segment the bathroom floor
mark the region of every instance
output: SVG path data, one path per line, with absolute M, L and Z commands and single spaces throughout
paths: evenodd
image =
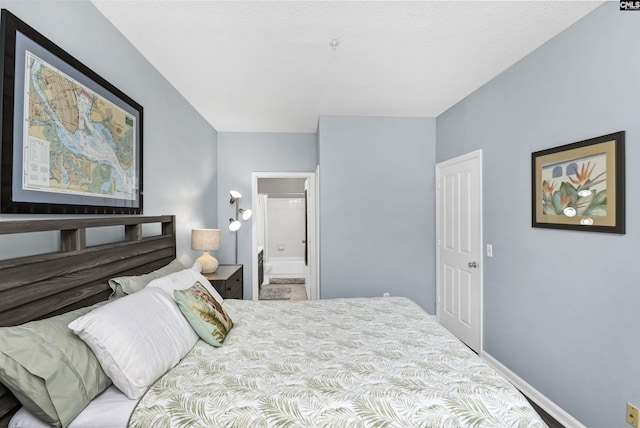
M 304 282 L 304 278 L 288 278 L 284 279 L 272 278 L 269 284 L 262 285 L 260 288 L 259 297 L 260 300 L 307 300 L 306 288 Z
M 274 284 L 300 284 L 304 285 L 306 279 L 302 278 L 271 278 L 269 284 L 269 285 Z

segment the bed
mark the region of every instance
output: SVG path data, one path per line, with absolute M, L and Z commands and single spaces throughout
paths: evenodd
M 221 426 L 362 427 L 377 426 L 400 427 L 494 427 L 498 426 L 535 427 L 546 426 L 526 400 L 516 389 L 413 302 L 404 298 L 359 298 L 296 302 L 225 300 L 221 303 L 222 311 L 234 322 L 224 338 L 213 346 L 191 330 L 162 336 L 172 325 L 160 327 L 153 320 L 153 329 L 139 332 L 137 337 L 158 334 L 155 342 L 183 339 L 185 353 L 176 357 L 178 362 L 164 362 L 171 368 L 137 390 L 141 395 L 133 399 L 122 394 L 128 387 L 104 386 L 76 418 L 61 422 L 62 426 L 80 427 Z M 113 292 L 106 282 L 114 276 L 144 274 L 155 270 L 175 259 L 174 219 L 170 215 L 152 218 L 140 217 L 125 219 L 124 241 L 96 247 L 86 261 L 93 273 L 86 275 L 64 269 L 63 275 L 83 277 L 84 284 L 47 295 L 54 311 L 27 311 L 24 304 L 9 310 L 12 315 L 3 315 L 3 325 L 16 325 L 32 320 L 59 314 L 81 312 L 81 320 L 112 311 L 117 315 L 108 322 L 118 331 L 136 329 L 123 313 L 138 312 L 126 308 L 153 307 L 155 299 L 161 301 L 158 311 L 166 323 L 173 322 L 164 307 L 170 295 L 150 284 L 140 291 L 107 303 L 100 303 Z M 21 405 L 4 387 L 0 407 L 5 426 Z M 16 427 L 37 425 L 37 420 L 22 407 L 12 422 Z M 157 237 L 142 237 L 140 222 L 159 222 L 162 231 Z M 76 249 L 68 251 L 70 257 L 86 252 L 81 242 L 84 232 L 66 233 L 73 235 Z M 115 246 L 120 256 L 105 265 L 103 255 Z M 0 274 L 7 266 L 20 267 L 28 258 L 15 261 L 0 261 Z M 185 270 L 156 280 L 162 286 L 166 278 L 194 274 Z M 61 226 L 37 222 L 29 222 L 29 228 Z M 81 230 L 88 226 L 82 219 L 69 230 Z M 145 346 L 143 339 L 125 351 L 132 352 Z M 36 304 L 41 298 L 26 307 L 41 308 L 48 305 Z M 9 289 L 3 279 L 1 294 Z M 114 416 L 116 407 L 122 409 L 118 417 Z M 96 304 L 92 309 L 76 309 Z M 33 256 L 40 259 L 54 256 Z M 130 253 L 128 247 L 138 247 Z

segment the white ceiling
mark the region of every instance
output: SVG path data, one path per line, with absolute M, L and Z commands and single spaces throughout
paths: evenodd
M 360 115 L 436 117 L 475 90 L 600 5 L 602 1 L 266 1 L 163 0 L 91 0 L 96 6 L 218 131 L 277 132 L 315 132 L 319 115 Z M 335 51 L 330 45 L 334 38 L 340 42 Z

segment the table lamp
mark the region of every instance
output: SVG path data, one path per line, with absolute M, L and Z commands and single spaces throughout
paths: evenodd
M 216 250 L 220 248 L 220 229 L 193 229 L 191 236 L 191 248 L 194 250 L 203 250 L 203 255 L 198 258 L 195 262 L 200 264 L 202 267 L 202 273 L 211 273 L 216 271 L 219 264 L 217 260 L 207 252 L 210 250 Z

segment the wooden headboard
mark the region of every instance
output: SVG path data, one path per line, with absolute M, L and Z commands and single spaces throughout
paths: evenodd
M 59 234 L 60 249 L 50 253 L 0 260 L 0 326 L 11 326 L 56 315 L 106 300 L 111 293 L 108 278 L 125 275 L 137 275 L 150 272 L 169 263 L 176 258 L 175 215 L 149 217 L 136 216 L 48 220 L 0 221 L 0 235 L 11 235 L 35 232 L 50 232 Z M 124 228 L 123 233 L 117 233 L 119 241 L 87 246 L 87 229 L 120 226 Z M 6 427 L 13 413 L 19 408 L 19 403 L 5 387 L 0 384 L 0 427 Z M 156 223 L 157 234 L 143 230 L 143 224 Z

